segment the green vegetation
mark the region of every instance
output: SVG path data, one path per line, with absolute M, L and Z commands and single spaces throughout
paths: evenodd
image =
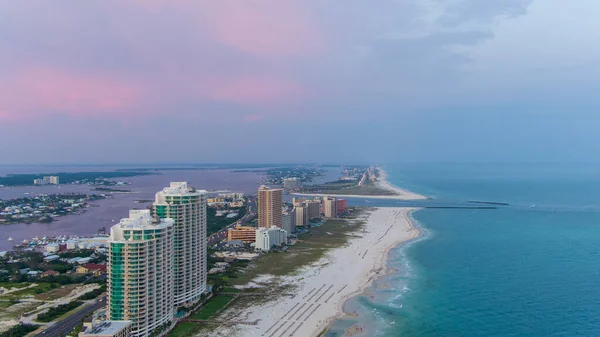
M 60 305 L 56 307 L 51 308 L 46 312 L 38 315 L 36 320 L 40 322 L 50 322 L 63 315 L 77 308 L 84 303 L 79 301 L 75 301 L 66 304 Z
M 322 226 L 311 228 L 309 233 L 301 234 L 297 243 L 289 248 L 287 252 L 266 254 L 251 262 L 248 268 L 247 268 L 235 278 L 231 278 L 226 281 L 236 285 L 245 284 L 259 275 L 268 274 L 278 276 L 288 275 L 300 268 L 315 262 L 321 258 L 331 249 L 344 246 L 354 234 L 363 227 L 363 222 L 353 220 L 351 221 L 343 219 L 329 219 Z
M 207 208 L 207 235 L 213 234 L 217 232 L 236 221 L 241 218 L 246 214 L 247 209 L 245 206 L 240 208 L 231 208 L 234 210 L 238 211 L 238 217 L 232 218 L 228 218 L 224 216 L 217 217 L 216 215 L 217 209 L 210 207 Z
M 217 314 L 226 308 L 231 302 L 235 300 L 235 296 L 223 295 L 215 295 L 202 305 L 202 307 L 191 315 L 188 319 L 197 320 L 205 320 L 213 318 Z M 167 335 L 170 337 L 186 337 L 195 335 L 206 326 L 204 324 L 196 322 L 181 322 Z
M 181 322 L 177 324 L 177 326 L 172 331 L 168 333 L 168 337 L 186 337 L 195 335 L 197 331 L 199 331 L 203 326 L 202 324 L 190 322 Z
M 39 294 L 35 296 L 36 299 L 46 301 L 55 300 L 66 296 L 79 286 L 78 284 L 63 285 L 61 286 L 58 284 L 51 284 L 52 290 L 47 291 L 43 292 L 39 292 Z
M 202 308 L 189 317 L 192 319 L 205 320 L 213 317 L 217 313 L 224 309 L 235 297 L 228 295 L 216 295 L 209 300 Z
M 62 258 L 69 259 L 77 257 L 81 257 L 83 258 L 90 257 L 94 252 L 94 250 L 88 249 L 77 249 L 79 250 L 74 250 L 56 253 Z
M 39 327 L 38 325 L 20 324 L 12 327 L 7 331 L 4 332 L 0 334 L 0 337 L 20 337 L 25 336 L 29 333 L 34 331 L 38 329 Z
M 85 300 L 90 300 L 94 299 L 106 291 L 106 285 L 104 285 L 99 288 L 89 292 L 79 297 L 78 300 L 87 301 Z
M 48 283 L 36 283 L 35 282 L 36 286 L 31 287 L 32 283 L 26 282 L 22 283 L 8 282 L 1 282 L 0 286 L 10 290 L 12 288 L 16 288 L 23 289 L 4 295 L 0 296 L 0 299 L 14 299 L 26 297 L 44 293 L 49 291 L 58 287 L 58 284 Z
M 267 184 L 278 185 L 282 185 L 285 178 L 298 178 L 303 183 L 310 183 L 315 179 L 324 175 L 327 171 L 320 167 L 311 167 L 297 166 L 295 167 L 285 167 L 275 168 L 269 169 L 263 172 L 267 176 L 263 182 Z
M 55 283 L 63 285 L 83 282 L 86 276 L 74 275 L 65 275 L 64 273 L 71 270 L 73 266 L 64 262 L 60 261 L 44 262 L 42 254 L 37 252 L 11 252 L 12 257 L 19 258 L 20 262 L 12 263 L 8 263 L 8 259 L 0 259 L 0 270 L 7 270 L 8 273 L 0 275 L 0 287 L 4 281 L 10 287 L 22 287 L 17 284 L 24 284 L 31 280 L 30 276 L 20 274 L 19 269 L 29 268 L 32 270 L 54 270 L 63 273 L 62 275 L 43 278 L 35 279 L 35 283 L 41 284 L 44 283 Z M 91 251 L 81 250 L 73 254 L 76 256 L 83 256 L 90 255 Z M 62 257 L 67 257 L 69 253 L 61 253 Z
M 381 188 L 369 180 L 366 181 L 363 185 L 359 186 L 357 181 L 348 181 L 338 180 L 340 181 L 330 182 L 323 184 L 306 186 L 302 190 L 303 193 L 319 193 L 343 195 L 394 195 L 398 194 L 393 191 Z

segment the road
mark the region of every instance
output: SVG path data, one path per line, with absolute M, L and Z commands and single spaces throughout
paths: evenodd
M 227 230 L 236 226 L 237 225 L 244 225 L 252 220 L 256 215 L 254 211 L 256 208 L 255 199 L 250 197 L 247 203 L 248 209 L 246 215 L 237 221 L 220 230 L 220 231 L 211 235 L 207 238 L 208 246 L 211 246 L 227 238 Z
M 68 334 L 78 325 L 82 322 L 84 318 L 90 314 L 106 305 L 106 297 L 102 297 L 101 299 L 96 301 L 91 304 L 85 304 L 85 307 L 75 313 L 60 321 L 55 323 L 39 334 L 36 335 L 36 337 L 60 337 L 64 336 Z

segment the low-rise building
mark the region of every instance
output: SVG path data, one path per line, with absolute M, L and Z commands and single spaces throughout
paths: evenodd
M 60 256 L 58 255 L 49 255 L 45 257 L 44 256 L 44 261 L 48 262 L 53 261 L 60 259 Z
M 255 248 L 259 250 L 266 251 L 270 251 L 273 246 L 279 246 L 287 244 L 287 235 L 286 231 L 275 226 L 268 228 L 261 228 L 256 231 L 256 235 Z
M 40 275 L 42 279 L 43 278 L 49 277 L 53 276 L 57 276 L 61 274 L 60 273 L 56 271 L 52 270 L 49 270 L 45 271 Z
M 51 244 L 47 244 L 45 248 L 46 252 L 52 253 L 60 251 L 59 250 L 59 245 L 55 243 L 49 243 Z
M 76 269 L 76 273 L 79 274 L 93 274 L 94 276 L 98 276 L 103 274 L 106 273 L 106 265 L 88 263 L 84 265 L 80 266 Z
M 232 208 L 240 208 L 244 206 L 244 205 L 243 201 L 233 201 L 228 203 L 228 206 Z
M 229 242 L 233 240 L 240 240 L 244 242 L 249 243 L 255 242 L 257 228 L 253 227 L 243 226 L 236 226 L 236 227 L 228 229 L 228 234 L 227 241 Z
M 244 246 L 244 242 L 241 240 L 232 240 L 227 242 L 226 246 L 231 247 L 240 247 Z
M 132 321 L 102 321 L 100 322 L 84 323 L 84 330 L 78 334 L 79 337 L 128 337 L 131 335 Z

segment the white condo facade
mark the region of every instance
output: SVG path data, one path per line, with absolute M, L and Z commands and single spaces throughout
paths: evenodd
M 256 230 L 255 248 L 264 251 L 270 251 L 273 246 L 278 246 L 282 245 L 287 244 L 287 232 L 284 230 L 275 226 L 270 227 L 272 228 L 260 228 Z
M 131 329 L 131 336 L 138 337 L 148 336 L 157 328 L 172 321 L 174 313 L 173 299 L 174 223 L 173 219 L 164 219 L 159 222 L 152 219 L 149 210 L 131 210 L 128 218 L 123 219 L 111 228 L 109 241 L 108 276 L 108 306 L 107 315 L 109 320 L 116 321 L 128 320 L 132 322 Z
M 174 306 L 191 305 L 197 302 L 206 290 L 207 270 L 207 252 L 206 191 L 199 191 L 188 187 L 187 182 L 172 182 L 169 186 L 156 194 L 154 206 L 155 215 L 161 218 L 172 218 L 174 222 Z

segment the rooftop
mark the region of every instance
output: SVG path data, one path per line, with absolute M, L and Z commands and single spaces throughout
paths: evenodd
M 95 325 L 91 330 L 83 332 L 82 335 L 114 335 L 131 325 L 133 323 L 130 321 L 105 321 Z

